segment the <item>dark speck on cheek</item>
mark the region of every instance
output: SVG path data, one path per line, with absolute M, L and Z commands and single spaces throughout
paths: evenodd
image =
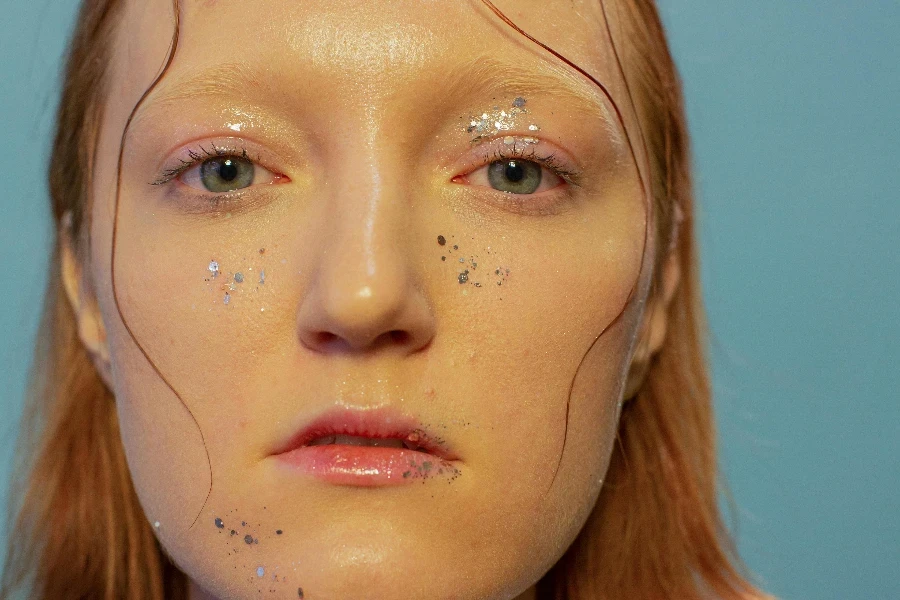
M 446 243 L 446 239 L 443 235 L 439 235 L 437 238 L 438 243 L 439 245 L 444 246 Z
M 304 598 L 304 594 L 302 588 L 298 588 L 298 598 L 302 599 Z
M 254 540 L 253 540 L 252 536 L 248 534 L 249 535 L 245 535 L 244 539 L 245 543 L 249 545 L 253 543 Z
M 224 523 L 221 518 L 216 518 L 214 522 L 216 527 L 220 529 L 224 528 Z

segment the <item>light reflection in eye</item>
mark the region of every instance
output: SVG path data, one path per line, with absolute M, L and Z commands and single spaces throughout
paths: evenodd
M 187 185 L 199 189 L 204 189 L 211 192 L 218 193 L 230 192 L 251 186 L 255 182 L 257 168 L 251 160 L 240 157 L 230 156 L 223 156 L 208 159 L 184 172 L 181 176 L 182 181 Z

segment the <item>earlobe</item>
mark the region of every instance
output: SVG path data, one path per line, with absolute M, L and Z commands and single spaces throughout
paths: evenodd
M 663 267 L 663 271 L 658 291 L 649 301 L 641 326 L 639 337 L 626 381 L 624 399 L 630 399 L 636 395 L 644 381 L 652 359 L 662 347 L 667 333 L 670 307 L 681 278 L 679 254 L 674 250 L 669 252 Z
M 77 253 L 72 233 L 72 212 L 66 212 L 60 222 L 59 234 L 60 274 L 65 293 L 75 316 L 76 326 L 79 338 L 91 357 L 96 369 L 108 387 L 113 390 L 108 346 L 105 329 L 96 300 L 84 276 L 82 265 Z

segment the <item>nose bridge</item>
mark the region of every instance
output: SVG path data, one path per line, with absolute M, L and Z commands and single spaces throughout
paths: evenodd
M 325 200 L 330 208 L 328 254 L 348 276 L 332 282 L 342 287 L 371 286 L 374 281 L 398 276 L 405 270 L 402 249 L 402 236 L 408 216 L 405 194 L 402 184 L 402 166 L 397 158 L 391 155 L 389 149 L 378 147 L 379 132 L 382 127 L 371 108 L 364 117 L 347 132 L 355 142 L 341 143 L 330 162 L 328 182 L 330 192 Z
M 336 143 L 326 163 L 327 174 L 324 197 L 319 200 L 325 203 L 324 244 L 311 286 L 299 309 L 300 338 L 307 347 L 320 351 L 340 349 L 361 350 L 381 342 L 399 343 L 408 349 L 419 347 L 431 337 L 430 312 L 421 291 L 416 286 L 405 235 L 409 224 L 408 201 L 403 183 L 403 165 L 399 158 L 378 143 L 381 125 L 372 113 L 347 126 L 343 134 L 349 137 Z

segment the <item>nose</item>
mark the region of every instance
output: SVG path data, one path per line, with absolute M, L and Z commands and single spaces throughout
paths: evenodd
M 301 343 L 308 349 L 321 354 L 369 352 L 377 350 L 409 355 L 426 347 L 434 336 L 435 322 L 433 312 L 414 269 L 413 251 L 409 242 L 409 212 L 401 192 L 396 188 L 380 185 L 377 173 L 372 173 L 376 180 L 335 185 L 324 215 L 323 241 L 308 288 L 298 309 L 298 333 Z

